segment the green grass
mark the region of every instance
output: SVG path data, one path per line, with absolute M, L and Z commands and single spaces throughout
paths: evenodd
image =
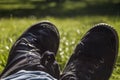
M 101 1 L 103 0 L 88 0 L 74 1 L 66 0 L 68 1 L 61 4 L 53 3 L 55 2 L 49 3 L 42 3 L 42 0 L 27 0 L 24 2 L 25 0 L 0 0 L 0 72 L 4 69 L 6 62 L 10 49 L 17 38 L 30 26 L 34 24 L 43 20 L 48 20 L 55 24 L 57 27 L 60 33 L 60 45 L 57 57 L 57 60 L 60 65 L 61 71 L 64 67 L 64 66 L 72 53 L 76 45 L 80 40 L 85 33 L 94 25 L 98 23 L 107 23 L 111 25 L 115 28 L 118 33 L 118 34 L 120 38 L 120 31 L 119 26 L 120 28 L 119 4 L 116 3 L 120 1 L 116 0 L 113 1 L 113 3 L 109 2 L 105 2 L 109 0 L 107 0 Z M 111 77 L 110 80 L 120 80 L 120 76 L 119 78 L 120 72 L 120 49 L 119 51 L 119 55 L 116 63 L 115 68 Z
M 86 32 L 89 29 L 95 24 L 102 22 L 108 23 L 109 24 L 113 26 L 117 31 L 120 35 L 120 28 L 119 30 L 120 22 L 119 24 L 120 19 L 118 18 L 103 16 L 90 16 L 92 17 L 86 16 L 81 16 L 83 17 L 66 18 L 62 19 L 51 17 L 47 17 L 38 19 L 28 18 L 21 18 L 23 19 L 17 18 L 4 18 L 0 19 L 0 52 L 0 71 L 2 71 L 5 66 L 8 54 L 10 49 L 12 45 L 15 41 L 22 33 L 27 28 L 31 25 L 40 21 L 44 20 L 48 20 L 54 23 L 57 27 L 60 33 L 61 38 L 60 41 L 60 46 L 57 57 L 57 60 L 59 63 L 62 70 L 66 62 L 69 58 L 73 51 L 76 45 L 80 40 L 82 37 Z M 120 59 L 119 57 L 115 67 L 113 74 L 111 78 L 111 80 L 118 80 L 120 79 L 119 74 L 120 76 Z

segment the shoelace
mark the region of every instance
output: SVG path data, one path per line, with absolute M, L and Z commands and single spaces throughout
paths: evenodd
M 55 60 L 55 54 L 53 52 L 47 51 L 45 52 L 44 52 L 40 60 L 40 67 L 41 65 L 44 69 L 44 71 L 57 78 L 58 78 L 59 74 L 58 76 L 58 65 L 56 61 Z
M 91 55 L 88 56 L 87 54 L 83 53 L 78 49 L 79 51 L 75 54 L 77 58 L 78 56 L 77 60 L 73 60 L 75 61 L 69 63 L 69 64 L 66 68 L 67 70 L 63 72 L 68 72 L 62 75 L 62 77 L 63 79 L 61 80 L 79 80 L 80 77 L 80 80 L 82 76 L 83 78 L 84 76 L 85 80 L 91 80 L 92 75 L 94 75 L 97 69 L 101 67 L 102 65 L 103 63 L 104 65 L 104 58 L 100 57 L 93 57 L 92 55 L 90 56 Z M 83 46 L 84 44 L 83 45 L 82 41 L 80 45 Z M 77 71 L 78 73 L 75 72 Z M 76 68 L 77 65 L 77 69 Z M 64 78 L 65 76 L 65 79 Z
M 20 39 L 17 43 L 23 46 L 27 46 L 25 47 L 29 48 L 29 50 L 25 49 L 20 50 L 22 49 L 18 49 L 17 51 L 22 52 L 36 52 L 41 50 L 39 49 L 35 46 L 32 44 L 36 43 L 37 44 L 36 42 L 37 40 L 36 36 L 31 33 L 28 33 L 28 34 L 27 38 L 24 38 L 24 36 L 21 40 Z
M 81 62 L 83 64 L 79 65 L 80 67 L 78 67 L 79 68 L 79 70 L 78 69 L 76 69 L 76 64 L 79 64 L 75 62 L 70 63 L 67 67 L 68 70 L 68 72 L 64 74 L 64 73 L 62 77 L 65 77 L 65 80 L 69 79 L 68 80 L 79 80 L 79 77 L 81 79 L 81 77 L 84 77 L 85 78 L 85 80 L 91 80 L 92 75 L 94 75 L 95 74 L 95 72 L 97 69 L 100 68 L 101 65 L 104 63 L 104 59 L 102 58 L 97 61 L 96 61 L 96 64 L 95 63 L 91 63 L 92 61 L 91 62 Z M 76 74 L 76 71 L 78 70 L 78 73 Z M 64 80 L 64 78 L 62 80 Z M 85 64 L 84 63 L 85 63 Z M 80 71 L 79 71 L 80 70 Z M 85 71 L 84 70 L 85 70 Z M 78 79 L 77 79 L 78 78 Z
M 23 38 L 19 41 L 18 42 L 19 44 L 23 46 L 27 46 L 27 47 L 31 49 L 29 50 L 24 49 L 26 50 L 22 50 L 20 49 L 16 51 L 18 52 L 23 52 L 21 53 L 25 52 L 26 53 L 27 52 L 29 54 L 33 53 L 38 52 L 40 52 L 40 49 L 37 49 L 37 47 L 31 44 L 36 43 L 37 43 L 36 40 L 37 42 L 37 37 L 33 34 L 32 33 L 28 33 L 27 36 L 27 38 Z M 40 61 L 42 61 L 40 62 L 44 65 L 48 64 L 52 64 L 55 60 L 55 56 L 53 52 L 45 51 L 47 52 L 43 53 L 44 54 L 40 56 L 42 56 Z M 33 54 L 33 55 L 34 55 L 35 54 Z M 30 58 L 31 58 L 31 57 L 30 56 Z
M 90 59 L 84 62 L 83 62 L 82 66 L 83 64 L 83 70 L 84 68 L 83 72 L 81 69 L 81 72 L 77 73 L 80 74 L 79 77 L 80 75 L 84 76 L 86 80 L 91 80 L 92 75 L 94 75 L 95 74 L 97 69 L 100 68 L 103 63 L 104 63 L 104 59 L 102 58 L 98 58 L 100 59 L 94 59 L 90 61 Z M 85 71 L 84 72 L 84 70 L 85 70 Z
M 79 61 L 84 61 L 82 63 L 84 64 L 81 64 L 85 66 L 83 66 L 85 69 L 85 71 L 82 71 L 77 74 L 81 73 L 80 74 L 79 76 L 82 76 L 80 75 L 85 76 L 86 80 L 91 80 L 91 76 L 95 74 L 96 70 L 102 66 L 103 63 L 104 65 L 104 58 L 95 56 L 93 55 L 88 55 L 87 53 L 83 53 L 79 50 L 77 54 L 79 55 L 77 56 L 79 56 L 84 59 Z M 84 44 L 82 41 L 80 45 L 83 46 L 84 46 Z
M 32 65 L 36 65 L 39 69 L 48 73 L 54 76 L 55 74 L 57 78 L 58 74 L 58 71 L 57 74 L 55 70 L 59 71 L 58 70 L 58 65 L 56 61 L 55 60 L 55 53 L 48 51 L 42 52 L 44 53 L 40 52 L 43 50 L 40 50 L 41 48 L 40 47 L 42 47 L 38 44 L 40 43 L 41 44 L 41 41 L 38 39 L 40 38 L 31 33 L 27 33 L 29 34 L 24 35 L 28 37 L 25 38 L 23 37 L 18 44 L 22 45 L 23 47 L 26 46 L 27 46 L 28 50 L 26 48 L 25 51 L 22 47 L 22 49 L 18 49 L 17 52 L 22 53 L 20 52 L 25 53 L 27 52 L 29 54 L 26 56 L 29 64 Z M 44 35 L 46 35 L 45 32 Z M 41 35 L 40 37 L 42 38 Z M 37 49 L 39 48 L 40 48 L 40 49 Z

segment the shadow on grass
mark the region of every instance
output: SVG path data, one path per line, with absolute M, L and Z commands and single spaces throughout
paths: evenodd
M 75 2 L 74 2 L 72 6 L 71 4 L 71 8 L 73 5 L 73 8 L 69 9 L 65 9 L 65 5 L 66 6 L 68 5 L 64 3 L 54 3 L 54 6 L 50 6 L 50 3 L 38 1 L 34 1 L 36 2 L 31 2 L 29 3 L 35 6 L 32 8 L 26 7 L 28 8 L 24 8 L 8 9 L 0 9 L 0 17 L 5 17 L 7 18 L 11 16 L 20 18 L 23 17 L 27 17 L 34 16 L 38 18 L 41 17 L 49 16 L 61 18 L 70 17 L 82 16 L 86 16 L 87 14 L 87 16 L 91 15 L 93 16 L 100 15 L 115 16 L 117 15 L 118 17 L 120 14 L 120 3 L 109 3 L 95 4 L 91 5 L 87 3 L 85 4 L 88 4 L 84 7 L 80 7 L 74 8 Z M 13 5 L 17 3 L 13 2 L 10 2 L 12 3 L 4 3 L 5 4 L 13 4 Z M 20 4 L 24 5 L 23 3 Z M 3 3 L 0 3 L 2 5 Z M 80 3 L 79 0 L 78 2 Z

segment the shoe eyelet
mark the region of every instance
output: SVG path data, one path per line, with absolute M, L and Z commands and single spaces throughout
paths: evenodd
M 76 78 L 75 77 L 71 77 L 67 80 L 76 80 Z
M 70 65 L 70 69 L 73 71 L 75 71 L 76 70 L 74 65 L 73 64 L 72 62 Z
M 71 67 L 71 71 L 74 72 L 77 70 L 73 68 L 72 69 Z
M 99 67 L 99 65 L 98 64 L 94 64 L 94 68 L 98 69 Z
M 85 77 L 87 80 L 91 80 L 91 76 L 90 75 L 86 75 Z
M 94 74 L 94 70 L 90 69 L 87 71 L 92 74 Z
M 37 41 L 37 39 L 36 38 L 32 38 L 32 41 Z
M 28 64 L 32 64 L 32 61 L 30 60 L 29 59 Z
M 100 61 L 100 63 L 104 63 L 104 58 L 102 58 L 98 61 Z
M 48 63 L 48 61 L 45 61 L 45 65 L 49 64 Z

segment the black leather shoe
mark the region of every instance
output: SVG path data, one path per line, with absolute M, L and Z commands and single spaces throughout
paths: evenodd
M 8 76 L 20 70 L 36 71 L 44 71 L 48 73 L 55 78 L 59 79 L 59 67 L 56 61 L 55 60 L 55 56 L 57 52 L 59 45 L 59 34 L 57 28 L 52 23 L 48 22 L 41 22 L 32 26 L 21 35 L 15 43 L 12 48 L 10 52 L 8 57 L 8 61 L 6 66 L 2 74 L 1 73 L 1 78 L 7 77 Z
M 108 80 L 112 73 L 114 65 L 115 65 L 116 58 L 118 54 L 118 36 L 115 30 L 108 25 L 103 23 L 100 23 L 88 31 L 85 36 L 81 39 L 81 41 L 77 46 L 74 52 L 67 63 L 62 75 L 61 76 L 61 80 Z

